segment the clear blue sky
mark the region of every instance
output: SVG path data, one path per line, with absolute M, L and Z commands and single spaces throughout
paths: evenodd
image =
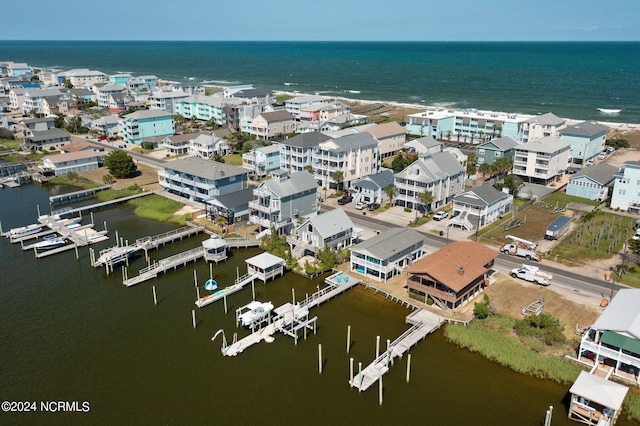
M 640 41 L 640 0 L 406 0 L 325 0 L 321 1 L 295 0 L 99 0 L 29 0 L 25 2 L 3 0 L 0 10 L 0 40 L 278 40 L 485 41 L 505 41 L 518 40 L 551 41 L 559 40 L 578 41 L 613 40 Z

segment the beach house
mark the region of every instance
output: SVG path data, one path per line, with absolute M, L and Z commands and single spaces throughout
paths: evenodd
M 246 169 L 250 170 L 249 178 L 256 179 L 260 179 L 266 177 L 272 172 L 280 170 L 280 148 L 277 143 L 271 145 L 252 148 L 249 152 L 242 154 L 242 167 Z
M 465 168 L 461 165 L 453 155 L 447 152 L 441 152 L 421 157 L 402 171 L 394 175 L 394 184 L 397 188 L 396 205 L 414 209 L 426 213 L 442 207 L 449 203 L 455 195 L 461 193 L 464 189 Z M 420 193 L 430 192 L 433 200 L 427 204 L 420 200 Z
M 227 194 L 247 188 L 247 177 L 248 171 L 242 168 L 199 158 L 187 157 L 165 163 L 163 170 L 158 171 L 159 183 L 165 190 L 191 200 L 203 202 L 211 199 L 217 196 Z
M 376 203 L 381 204 L 389 198 L 384 188 L 394 183 L 394 173 L 390 170 L 386 169 L 379 172 L 353 181 L 349 190 L 354 198 L 353 202 L 357 203 L 360 202 L 366 204 Z
M 602 124 L 591 121 L 585 121 L 559 130 L 558 134 L 560 139 L 571 144 L 573 164 L 585 164 L 586 161 L 592 159 L 604 149 L 608 127 Z
M 42 171 L 57 176 L 72 172 L 78 173 L 84 171 L 96 169 L 101 166 L 105 153 L 93 150 L 82 150 L 80 151 L 72 152 L 48 156 L 43 159 Z
M 241 130 L 245 133 L 255 136 L 261 139 L 270 139 L 275 137 L 282 136 L 295 132 L 296 126 L 293 116 L 287 111 L 281 110 L 276 110 L 278 111 L 263 112 L 252 118 L 251 121 L 243 122 L 243 126 Z
M 330 140 L 330 136 L 324 134 L 319 132 L 304 133 L 279 141 L 278 145 L 280 149 L 280 169 L 291 173 L 304 170 L 305 167 L 312 168 L 312 159 L 314 151 L 320 143 Z
M 363 132 L 369 133 L 377 139 L 380 143 L 380 147 L 379 147 L 381 159 L 385 159 L 394 155 L 401 151 L 406 141 L 406 129 L 397 122 L 395 121 L 374 125 L 363 130 Z
M 192 157 L 213 159 L 217 156 L 223 156 L 228 154 L 232 151 L 231 147 L 222 136 L 227 133 L 226 131 L 218 130 L 213 132 L 203 133 L 189 139 L 187 150 L 188 154 Z
M 469 302 L 488 285 L 487 277 L 499 253 L 475 241 L 452 242 L 436 252 L 425 257 L 407 268 L 408 275 L 407 288 L 409 293 L 413 293 L 423 298 L 426 304 L 430 299 L 435 305 L 444 310 L 453 310 Z
M 448 220 L 448 226 L 459 226 L 468 230 L 478 227 L 483 227 L 497 220 L 510 212 L 513 206 L 513 196 L 507 193 L 497 190 L 490 184 L 484 184 L 454 196 L 453 201 L 452 217 Z
M 485 164 L 493 164 L 498 158 L 506 158 L 513 162 L 515 148 L 519 144 L 509 137 L 505 136 L 499 138 L 493 139 L 481 144 L 476 147 L 477 163 L 478 165 Z
M 640 213 L 640 161 L 628 161 L 616 175 L 612 194 L 610 207 L 613 209 L 619 209 L 633 213 Z
M 560 130 L 566 127 L 567 124 L 565 119 L 560 118 L 550 112 L 542 115 L 532 117 L 524 121 L 521 127 L 521 131 L 515 139 L 522 143 L 526 143 L 532 141 L 544 138 L 557 136 Z
M 332 250 L 337 250 L 350 246 L 355 238 L 361 236 L 362 230 L 355 228 L 351 220 L 341 207 L 321 214 L 307 218 L 299 225 L 295 227 L 291 235 L 287 236 L 287 241 L 291 247 L 291 253 L 294 258 L 298 259 L 306 254 L 317 255 L 318 251 L 328 248 Z
M 377 173 L 380 169 L 379 141 L 370 134 L 366 133 L 359 133 L 330 139 L 319 144 L 313 153 L 312 159 L 314 176 L 319 185 L 326 188 L 335 188 L 339 189 L 348 188 L 354 180 Z M 335 172 L 341 172 L 342 179 L 338 180 Z
M 537 139 L 529 142 L 518 145 L 515 149 L 512 172 L 521 178 L 526 182 L 547 185 L 560 180 L 562 176 L 568 169 L 571 163 L 571 145 L 567 142 L 561 140 L 556 136 L 548 136 L 541 139 Z
M 404 269 L 425 255 L 424 238 L 419 232 L 408 228 L 391 228 L 380 233 L 375 236 L 357 244 L 351 248 L 350 265 L 350 270 L 374 279 L 378 281 L 386 281 L 391 278 L 402 273 Z
M 285 172 L 272 174 L 272 178 L 260 183 L 253 191 L 253 201 L 249 202 L 250 214 L 249 221 L 260 226 L 263 233 L 257 235 L 265 235 L 273 227 L 280 233 L 288 234 L 292 230 L 294 220 L 301 218 L 317 215 L 317 185 L 311 174 L 305 171 L 289 174 Z
M 149 110 L 139 110 L 123 116 L 119 121 L 119 134 L 125 143 L 130 143 L 139 144 L 146 138 L 161 136 L 170 136 L 175 134 L 173 115 L 170 113 L 155 109 Z
M 609 189 L 613 187 L 614 182 L 618 169 L 606 163 L 600 163 L 596 165 L 582 169 L 577 173 L 570 176 L 568 182 L 565 194 L 593 200 L 599 200 L 603 201 L 608 198 Z

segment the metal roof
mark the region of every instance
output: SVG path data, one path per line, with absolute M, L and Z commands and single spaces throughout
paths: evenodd
M 165 169 L 186 173 L 214 181 L 223 179 L 232 176 L 243 175 L 247 175 L 249 171 L 246 169 L 209 160 L 192 157 L 187 157 L 168 162 L 164 165 Z
M 616 411 L 620 409 L 628 391 L 627 387 L 613 382 L 585 371 L 581 371 L 578 377 L 570 389 L 570 393 L 579 396 L 583 397 L 588 400 L 595 402 L 605 407 L 616 409 Z
M 288 146 L 292 146 L 300 148 L 306 148 L 318 146 L 321 143 L 331 139 L 331 137 L 319 132 L 306 132 L 280 142 L 282 144 Z
M 248 264 L 256 267 L 260 269 L 266 269 L 270 267 L 284 263 L 285 259 L 276 256 L 266 252 L 250 258 L 245 261 Z
M 586 121 L 568 127 L 559 131 L 559 135 L 583 136 L 590 137 L 607 134 L 608 127 L 598 123 L 590 121 Z
M 371 238 L 352 247 L 351 251 L 361 253 L 374 258 L 384 260 L 390 258 L 409 247 L 421 242 L 424 244 L 424 237 L 417 231 L 407 228 L 390 228 Z
M 618 291 L 604 311 L 592 326 L 593 329 L 614 331 L 640 340 L 640 289 L 622 289 Z
M 342 208 L 337 208 L 324 213 L 323 213 L 308 219 L 297 228 L 299 229 L 305 226 L 309 223 L 311 223 L 315 231 L 324 238 L 326 238 L 346 230 L 350 230 L 354 227 L 353 223 Z

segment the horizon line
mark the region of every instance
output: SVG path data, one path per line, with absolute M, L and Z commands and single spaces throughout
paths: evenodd
M 424 40 L 286 40 L 282 39 L 266 40 L 215 40 L 179 39 L 3 39 L 0 43 L 7 42 L 239 42 L 262 43 L 276 43 L 280 42 L 287 43 L 293 42 L 304 43 L 325 43 L 329 42 L 342 43 L 527 43 L 531 42 L 536 43 L 608 43 L 612 42 L 617 43 L 638 43 L 640 40 L 524 40 Z

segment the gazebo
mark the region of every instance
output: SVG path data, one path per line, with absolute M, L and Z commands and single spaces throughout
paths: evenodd
M 217 263 L 223 261 L 227 259 L 227 253 L 226 251 L 227 245 L 226 241 L 222 238 L 215 238 L 213 237 L 209 239 L 202 242 L 205 252 L 204 257 L 206 261 L 213 261 Z
M 267 280 L 276 278 L 276 277 L 284 274 L 284 264 L 286 260 L 266 252 L 250 258 L 246 260 L 248 273 L 253 275 L 258 279 L 266 283 Z
M 582 371 L 579 376 L 570 389 L 571 398 L 569 410 L 569 418 L 576 421 L 590 425 L 614 425 L 620 413 L 624 399 L 628 391 L 627 387 L 610 381 L 601 377 Z

